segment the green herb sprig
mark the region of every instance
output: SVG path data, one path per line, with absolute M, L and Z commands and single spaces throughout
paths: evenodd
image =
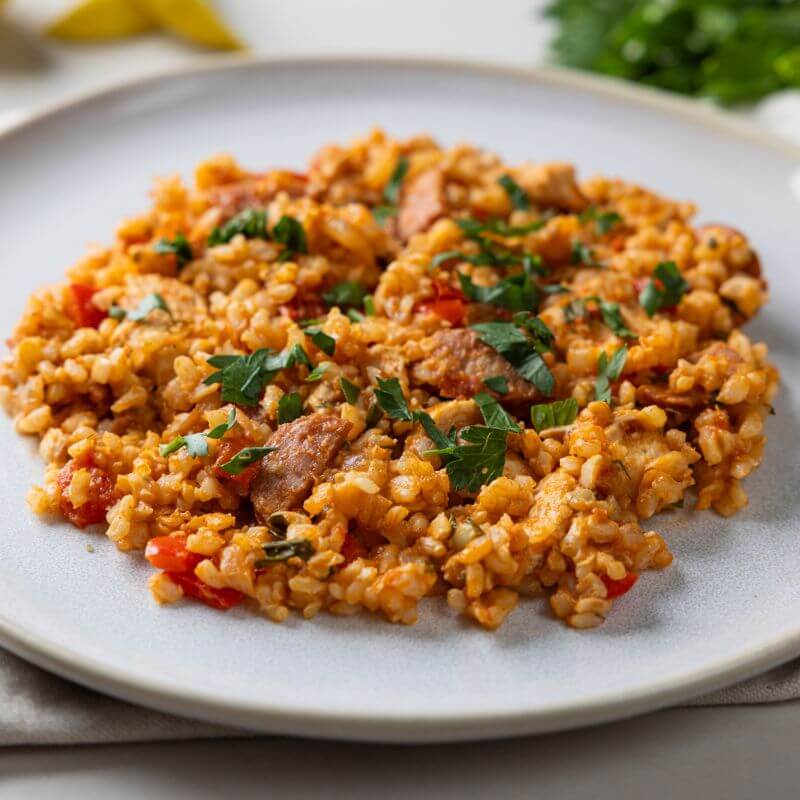
M 185 447 L 189 456 L 194 457 L 203 457 L 208 455 L 208 439 L 219 439 L 236 424 L 236 410 L 231 408 L 226 422 L 216 426 L 208 432 L 183 435 L 179 435 L 168 443 L 160 445 L 159 450 L 161 456 L 166 457 Z

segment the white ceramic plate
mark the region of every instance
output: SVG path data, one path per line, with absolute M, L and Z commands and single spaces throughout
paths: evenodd
M 796 344 L 800 337 L 798 153 L 763 136 L 689 104 L 579 76 L 403 61 L 326 60 L 241 63 L 206 71 L 191 71 L 127 86 L 70 104 L 0 137 L 0 260 L 4 284 L 0 297 L 0 335 L 8 335 L 31 289 L 61 277 L 90 241 L 107 241 L 120 218 L 145 208 L 152 175 L 190 171 L 199 158 L 228 150 L 249 166 L 287 165 L 299 169 L 320 144 L 361 134 L 377 123 L 399 136 L 428 130 L 448 144 L 465 139 L 498 150 L 507 160 L 560 159 L 576 161 L 584 176 L 597 172 L 626 177 L 676 197 L 698 201 L 703 220 L 724 221 L 747 231 L 761 253 L 774 299 L 749 332 L 767 342 L 784 375 L 764 466 L 748 482 L 750 509 L 728 521 L 706 513 L 658 520 L 677 557 L 672 569 L 646 574 L 600 629 L 578 633 L 550 620 L 544 602 L 524 603 L 495 635 L 452 617 L 441 600 L 428 601 L 416 627 L 395 627 L 368 616 L 346 619 L 325 616 L 273 625 L 243 609 L 222 615 L 197 604 L 158 609 L 146 590 L 147 566 L 142 559 L 119 553 L 109 541 L 61 525 L 45 526 L 28 511 L 23 497 L 43 470 L 30 441 L 18 437 L 6 422 L 0 426 L 5 478 L 0 489 L 5 526 L 0 539 L 0 642 L 24 657 L 89 686 L 152 707 L 257 730 L 333 737 L 415 741 L 489 737 L 575 726 L 640 712 L 711 690 L 800 654 L 800 544 L 798 540 L 800 372 Z

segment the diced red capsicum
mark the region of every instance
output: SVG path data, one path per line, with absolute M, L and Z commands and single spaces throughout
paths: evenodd
M 166 572 L 170 580 L 181 587 L 185 596 L 198 600 L 211 607 L 221 610 L 226 610 L 237 605 L 244 599 L 244 595 L 238 591 L 227 587 L 219 589 L 209 586 L 192 573 Z
M 638 579 L 638 575 L 629 572 L 624 578 L 617 580 L 612 579 L 607 576 L 602 576 L 602 580 L 607 589 L 607 598 L 610 599 L 618 597 L 625 594 L 631 589 Z
M 71 284 L 69 288 L 68 305 L 68 312 L 77 326 L 97 328 L 103 320 L 107 317 L 107 313 L 96 306 L 92 300 L 98 290 L 90 286 L 79 284 Z
M 418 310 L 430 312 L 456 326 L 463 326 L 467 305 L 466 299 L 460 289 L 457 289 L 442 281 L 436 281 L 432 284 L 436 296 L 432 299 L 420 302 L 417 306 Z
M 187 550 L 187 537 L 183 535 L 173 535 L 155 537 L 149 540 L 145 549 L 145 557 L 153 566 L 170 573 L 190 573 L 199 562 L 205 557 Z
M 60 470 L 56 481 L 61 493 L 59 504 L 62 515 L 77 527 L 81 528 L 104 521 L 108 510 L 116 500 L 115 481 L 105 470 L 95 465 L 91 456 L 82 456 L 71 460 Z M 70 485 L 74 472 L 85 468 L 89 473 L 88 502 L 76 507 L 64 493 Z
M 348 532 L 340 549 L 340 553 L 345 559 L 343 566 L 345 566 L 358 558 L 366 557 L 367 553 L 367 549 L 357 537 L 352 533 Z

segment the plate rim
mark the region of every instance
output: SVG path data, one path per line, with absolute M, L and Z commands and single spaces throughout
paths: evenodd
M 745 679 L 800 655 L 800 622 L 791 633 L 774 636 L 768 643 L 749 648 L 734 658 L 725 657 L 693 672 L 656 681 L 633 691 L 613 690 L 587 701 L 566 702 L 544 710 L 482 711 L 465 713 L 387 714 L 355 709 L 345 712 L 305 709 L 254 699 L 245 704 L 243 700 L 211 698 L 189 688 L 172 686 L 156 677 L 109 666 L 75 648 L 59 645 L 26 630 L 0 609 L 0 643 L 14 654 L 48 671 L 111 696 L 156 710 L 260 732 L 340 739 L 403 742 L 460 741 L 546 732 L 596 724 L 661 708 Z M 553 67 L 528 68 L 493 64 L 477 60 L 405 56 L 340 55 L 330 56 L 281 55 L 215 58 L 209 62 L 182 65 L 74 95 L 51 104 L 0 130 L 0 147 L 57 116 L 73 114 L 86 105 L 148 89 L 163 81 L 195 77 L 210 73 L 283 67 L 400 67 L 477 74 L 585 91 L 646 109 L 655 109 L 759 147 L 773 150 L 800 163 L 800 146 L 718 109 L 656 89 L 631 86 L 609 78 Z

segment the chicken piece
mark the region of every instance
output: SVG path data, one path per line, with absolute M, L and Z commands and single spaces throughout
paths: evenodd
M 277 448 L 262 459 L 251 487 L 250 494 L 257 519 L 264 524 L 275 511 L 297 509 L 309 494 L 314 484 L 331 464 L 344 443 L 351 428 L 351 423 L 336 416 L 328 411 L 319 411 L 278 427 L 268 440 L 267 445 Z
M 525 190 L 534 204 L 545 208 L 550 207 L 568 211 L 580 211 L 586 208 L 588 201 L 582 193 L 576 181 L 574 168 L 571 164 L 559 162 L 542 164 L 527 164 L 520 168 L 517 173 L 519 183 Z

